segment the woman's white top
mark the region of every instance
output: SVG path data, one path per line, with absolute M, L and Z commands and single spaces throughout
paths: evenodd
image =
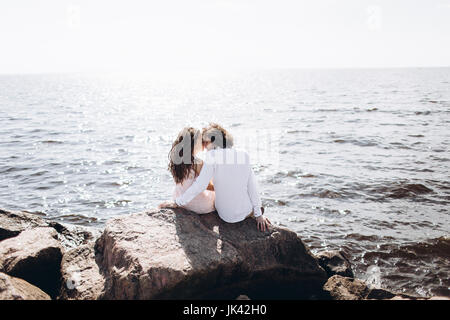
M 213 180 L 215 192 L 215 206 L 219 215 L 224 221 L 232 223 L 244 220 L 249 214 L 253 212 L 255 217 L 261 216 L 261 202 L 255 177 L 252 170 L 249 159 L 249 155 L 246 151 L 229 148 L 224 149 L 218 148 L 206 152 L 203 166 L 199 175 L 188 189 L 174 200 L 178 205 L 184 207 L 199 194 L 207 188 L 209 181 Z

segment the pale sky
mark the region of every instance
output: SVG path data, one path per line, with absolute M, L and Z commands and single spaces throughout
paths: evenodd
M 320 68 L 450 66 L 450 0 L 213 0 L 118 0 L 0 0 L 0 73 L 119 71 L 144 71 L 156 69 L 199 68 Z

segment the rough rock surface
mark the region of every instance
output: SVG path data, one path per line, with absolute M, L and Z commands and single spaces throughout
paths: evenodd
M 67 250 L 83 245 L 90 243 L 94 243 L 97 238 L 101 235 L 101 230 L 94 228 L 87 227 L 83 226 L 79 226 L 62 224 L 57 222 L 52 221 L 47 224 L 58 232 L 58 237 L 63 247 Z
M 320 298 L 321 289 L 326 280 L 326 273 L 318 264 L 316 259 L 294 232 L 284 228 L 274 227 L 269 231 L 261 232 L 256 229 L 255 221 L 251 218 L 239 223 L 231 224 L 224 222 L 215 214 L 198 215 L 180 209 L 172 210 L 165 209 L 123 216 L 109 221 L 101 237 L 97 240 L 96 247 L 101 258 L 100 265 L 106 280 L 104 299 L 143 299 L 224 298 L 233 299 L 242 294 L 250 296 L 254 299 L 267 298 Z
M 49 225 L 41 218 L 37 215 L 25 212 L 16 212 L 0 209 L 0 241 L 9 238 L 17 236 L 21 232 L 28 229 L 36 227 L 44 227 Z
M 20 232 L 38 227 L 52 227 L 58 232 L 57 236 L 64 248 L 68 249 L 72 248 L 95 241 L 99 237 L 101 233 L 98 229 L 79 226 L 69 225 L 62 224 L 54 221 L 48 221 L 43 218 L 46 215 L 42 213 L 16 212 L 0 209 L 0 241 L 6 239 L 17 236 Z
M 332 277 L 334 275 L 339 275 L 345 277 L 349 277 L 353 278 L 354 276 L 353 272 L 351 268 L 351 264 L 343 252 L 335 251 L 325 251 L 319 252 L 316 256 L 318 259 L 319 264 L 327 273 L 328 277 Z
M 102 294 L 105 281 L 103 275 L 101 275 L 95 256 L 93 243 L 90 243 L 71 250 L 65 253 L 61 263 L 62 285 L 61 293 L 59 297 L 60 299 L 69 300 L 97 300 Z
M 60 266 L 63 249 L 57 239 L 57 233 L 54 228 L 46 227 L 39 227 L 28 230 L 22 231 L 18 236 L 4 240 L 0 242 L 0 271 L 16 277 L 21 278 L 37 286 L 54 298 L 59 290 L 60 274 Z
M 347 277 L 343 277 L 339 275 L 334 275 L 327 281 L 323 288 L 327 292 L 333 300 L 366 300 L 370 299 L 379 300 L 409 300 L 426 299 L 403 294 L 391 292 L 384 289 L 371 287 L 363 281 Z
M 339 276 L 340 275 L 335 275 L 328 279 L 328 280 L 324 286 L 323 289 L 328 292 L 333 300 L 361 300 L 366 298 L 369 294 L 370 290 L 366 283 L 360 280 L 352 278 Z
M 48 295 L 40 289 L 34 286 L 22 279 L 12 277 L 0 272 L 0 300 L 50 300 L 50 296 Z

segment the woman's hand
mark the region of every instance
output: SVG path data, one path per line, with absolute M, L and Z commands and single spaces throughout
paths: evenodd
M 166 201 L 162 203 L 158 206 L 158 209 L 167 208 L 169 208 L 174 209 L 179 207 L 175 202 L 171 201 Z
M 264 215 L 262 215 L 256 218 L 257 224 L 257 226 L 258 230 L 263 231 L 264 231 L 268 230 L 271 223 Z

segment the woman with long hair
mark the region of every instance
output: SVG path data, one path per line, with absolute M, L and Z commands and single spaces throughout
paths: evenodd
M 186 127 L 180 132 L 175 140 L 169 153 L 169 164 L 168 168 L 171 173 L 176 185 L 173 192 L 173 199 L 181 195 L 191 186 L 195 179 L 200 173 L 203 163 L 196 155 L 203 150 L 202 136 L 201 131 L 191 127 Z M 214 203 L 215 199 L 215 193 L 211 182 L 207 189 L 203 191 L 183 207 L 188 210 L 201 214 L 215 211 Z

